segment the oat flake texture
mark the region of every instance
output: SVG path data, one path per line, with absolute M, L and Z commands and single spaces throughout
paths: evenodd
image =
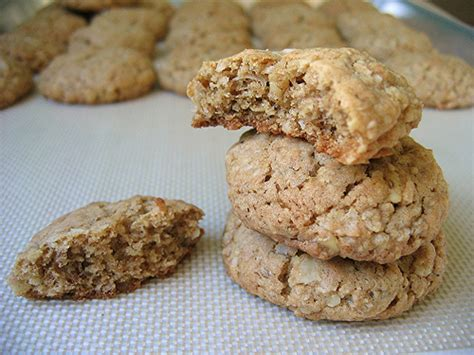
M 226 275 L 221 255 L 221 238 L 230 204 L 227 198 L 224 161 L 226 151 L 237 141 L 242 131 L 231 132 L 221 129 L 196 130 L 190 127 L 193 105 L 189 100 L 170 93 L 156 91 L 132 101 L 102 106 L 71 106 L 48 101 L 36 94 L 0 113 L 0 334 L 0 352 L 5 353 L 142 353 L 175 352 L 247 353 L 254 352 L 408 352 L 473 348 L 474 295 L 472 233 L 474 229 L 472 174 L 472 112 L 455 110 L 448 115 L 426 109 L 419 128 L 413 132 L 414 140 L 431 149 L 443 170 L 450 189 L 451 206 L 444 230 L 447 240 L 449 260 L 443 283 L 436 292 L 404 315 L 392 320 L 353 324 L 306 320 L 245 292 Z M 5 281 L 17 255 L 35 233 L 59 216 L 94 201 L 117 201 L 136 194 L 158 196 L 186 201 L 202 208 L 206 215 L 201 224 L 206 232 L 191 255 L 178 266 L 175 273 L 167 279 L 152 281 L 132 293 L 108 300 L 74 301 L 30 301 L 13 295 Z

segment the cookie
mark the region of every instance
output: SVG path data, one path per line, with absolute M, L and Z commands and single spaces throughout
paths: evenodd
M 0 110 L 11 105 L 29 92 L 30 92 L 33 86 L 32 74 L 29 68 L 24 65 L 17 62 L 6 56 L 0 54 Z
M 369 164 L 346 166 L 324 154 L 317 153 L 314 146 L 300 139 L 256 133 L 252 131 L 243 135 L 238 143 L 231 147 L 226 156 L 228 195 L 237 216 L 250 228 L 278 241 L 299 249 L 317 258 L 326 259 L 338 256 L 364 261 L 374 261 L 378 263 L 389 263 L 414 252 L 422 245 L 432 240 L 439 232 L 448 212 L 448 191 L 442 172 L 431 152 L 408 137 L 402 139 L 393 156 L 370 160 Z
M 75 10 L 87 12 L 98 12 L 112 7 L 123 6 L 135 5 L 139 3 L 139 0 L 59 0 L 59 4 L 68 8 Z
M 297 250 L 275 242 L 268 238 L 245 227 L 234 215 L 229 215 L 223 239 L 223 259 L 228 275 L 238 284 L 248 292 L 275 304 L 289 309 L 298 316 L 313 320 L 356 321 L 389 319 L 398 316 L 412 308 L 414 304 L 422 300 L 441 284 L 447 261 L 444 236 L 440 232 L 431 242 L 424 245 L 413 254 L 391 263 L 382 265 L 372 262 L 363 262 L 340 258 L 336 258 L 329 261 L 319 260 Z
M 18 27 L 17 31 L 30 36 L 34 36 L 45 39 L 49 42 L 52 41 L 57 41 L 58 45 L 66 47 L 70 36 L 78 29 L 86 26 L 87 24 L 85 19 L 77 15 L 71 13 L 56 5 L 50 5 L 40 10 L 30 19 Z
M 174 7 L 170 4 L 168 0 L 139 0 L 138 5 L 156 10 L 157 11 L 161 14 L 165 16 L 165 18 L 169 20 L 173 15 L 175 11 Z
M 85 49 L 96 49 L 112 47 L 123 47 L 136 50 L 150 57 L 154 57 L 155 47 L 155 39 L 153 34 L 137 26 L 129 27 L 131 26 L 115 25 L 103 23 L 101 24 L 95 24 L 81 29 L 77 31 L 71 36 L 69 44 L 69 52 L 79 52 Z
M 395 71 L 405 76 L 410 85 L 412 85 L 417 95 L 423 102 L 425 106 L 440 109 L 451 109 L 469 107 L 474 105 L 474 68 L 461 59 L 456 57 L 440 54 L 436 52 L 400 52 L 389 58 L 385 63 Z
M 354 12 L 369 11 L 378 12 L 377 8 L 372 5 L 370 1 L 358 0 L 330 0 L 322 3 L 317 9 L 330 18 L 335 18 L 343 13 L 350 12 Z
M 124 27 L 131 26 L 137 26 L 153 34 L 156 40 L 162 39 L 166 35 L 167 29 L 167 23 L 168 21 L 165 15 L 162 15 L 150 9 L 137 7 L 135 8 L 116 8 L 105 11 L 93 18 L 92 25 L 101 25 L 124 26 Z
M 366 51 L 379 60 L 384 61 L 401 51 L 416 51 L 427 52 L 434 51 L 431 42 L 427 35 L 410 28 L 394 17 L 388 14 L 384 14 L 372 11 L 355 12 L 344 13 L 337 17 L 337 26 L 347 44 L 351 47 Z
M 343 48 L 339 49 L 312 49 L 287 51 L 280 53 L 257 50 L 246 50 L 232 57 L 212 62 L 205 62 L 188 87 L 187 94 L 198 107 L 192 123 L 195 128 L 221 125 L 229 129 L 237 129 L 243 126 L 255 126 L 258 131 L 303 138 L 314 144 L 317 150 L 330 155 L 344 164 L 361 164 L 372 158 L 389 154 L 392 148 L 417 125 L 421 117 L 422 105 L 412 89 L 403 77 L 393 72 L 366 54 L 353 49 Z
M 215 60 L 229 56 L 239 52 L 246 48 L 251 43 L 246 43 L 232 42 L 232 38 L 224 35 L 219 43 L 211 40 L 199 40 L 199 45 L 192 45 L 188 47 L 181 47 L 177 46 L 170 51 L 162 60 L 158 68 L 158 74 L 160 86 L 165 89 L 173 91 L 181 95 L 185 96 L 187 87 L 189 83 L 197 73 L 203 62 L 207 60 Z
M 341 47 L 345 45 L 336 28 L 334 21 L 303 2 L 287 3 L 288 4 L 281 3 L 277 6 L 270 6 L 257 4 L 252 12 L 252 27 L 255 34 L 261 41 L 264 48 L 274 50 L 281 50 L 287 48 Z
M 204 23 L 207 21 L 212 22 L 219 21 L 225 28 L 248 27 L 249 25 L 248 18 L 241 6 L 236 3 L 236 2 L 224 0 L 202 0 L 198 1 L 188 1 L 183 3 L 177 10 L 170 23 L 170 29 L 172 29 L 183 26 L 190 22 L 199 22 Z M 206 21 L 201 20 L 206 18 Z
M 242 48 L 251 48 L 252 46 L 250 33 L 246 29 L 238 28 L 231 28 L 224 31 L 218 22 L 209 21 L 208 23 L 202 23 L 194 22 L 188 25 L 173 29 L 166 38 L 165 47 L 169 50 L 178 47 L 201 46 L 202 43 L 213 43 L 222 47 L 229 44 L 238 43 L 243 44 Z
M 68 53 L 57 57 L 41 74 L 38 84 L 39 92 L 46 97 L 58 101 L 68 103 L 97 104 L 128 100 L 145 94 L 152 90 L 156 81 L 156 74 L 152 62 L 143 54 L 128 48 L 113 47 L 96 50 L 90 49 L 74 53 Z
M 270 6 L 265 2 L 256 4 L 251 10 L 252 29 L 255 35 L 260 38 L 264 37 L 269 31 L 274 32 L 278 31 L 279 35 L 293 30 L 293 26 L 297 25 L 306 24 L 309 30 L 311 26 L 314 26 L 313 30 L 316 30 L 317 28 L 330 26 L 335 24 L 333 19 L 327 17 L 303 2 L 277 3 L 279 6 Z
M 45 38 L 40 37 L 19 32 L 10 32 L 12 33 L 0 34 L 0 54 L 10 57 L 22 64 L 30 68 L 34 72 L 39 72 L 55 57 L 65 51 L 65 46 L 57 41 L 49 41 Z
M 302 24 L 291 26 L 290 30 L 283 32 L 278 31 L 268 32 L 268 34 L 261 38 L 263 46 L 263 48 L 273 50 L 282 50 L 288 48 L 302 49 L 307 48 L 325 47 L 326 48 L 337 48 L 344 47 L 345 43 L 335 28 L 328 27 L 324 27 L 316 29 L 311 25 Z
M 204 214 L 199 208 L 178 200 L 169 200 L 148 196 L 136 196 L 129 199 L 113 203 L 101 202 L 92 203 L 57 219 L 34 236 L 23 252 L 18 255 L 8 281 L 16 295 L 34 299 L 73 299 L 110 298 L 120 293 L 133 291 L 150 278 L 167 276 L 173 273 L 180 261 L 189 254 L 204 232 L 197 224 Z

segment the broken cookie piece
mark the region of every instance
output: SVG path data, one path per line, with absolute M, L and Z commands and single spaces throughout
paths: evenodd
M 372 158 L 391 154 L 393 147 L 417 125 L 421 118 L 422 104 L 404 78 L 366 54 L 350 48 L 328 49 L 321 48 L 276 52 L 253 50 L 246 50 L 234 56 L 216 61 L 204 63 L 195 78 L 189 84 L 187 94 L 198 107 L 192 123 L 193 127 L 223 126 L 229 129 L 237 129 L 243 126 L 253 126 L 259 131 L 302 138 L 314 144 L 318 152 L 325 153 L 348 165 L 365 163 Z
M 441 283 L 447 261 L 444 236 L 441 231 L 431 242 L 424 245 L 413 254 L 388 264 L 355 261 L 338 257 L 328 261 L 316 259 L 301 251 L 276 242 L 246 227 L 232 212 L 228 218 L 223 239 L 223 259 L 228 274 L 238 284 L 247 291 L 270 302 L 289 309 L 298 316 L 313 320 L 360 321 L 392 318 L 404 313 L 435 290 Z
M 22 253 L 18 256 L 8 281 L 16 295 L 34 299 L 74 299 L 109 298 L 121 293 L 133 291 L 149 278 L 169 276 L 182 259 L 189 254 L 204 232 L 197 224 L 204 214 L 199 208 L 178 200 L 169 200 L 148 196 L 136 196 L 129 199 L 113 203 L 96 202 L 74 211 L 57 219 L 34 236 Z

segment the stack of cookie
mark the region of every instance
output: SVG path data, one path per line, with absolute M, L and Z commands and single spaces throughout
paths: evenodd
M 258 2 L 251 10 L 252 28 L 256 37 L 260 39 L 264 49 L 280 50 L 287 48 L 344 47 L 345 43 L 340 36 L 336 28 L 335 21 L 303 1 L 294 2 L 278 1 L 273 0 L 271 1 Z
M 231 278 L 249 292 L 293 311 L 296 315 L 315 320 L 320 319 L 355 321 L 390 318 L 402 314 L 440 285 L 446 261 L 444 236 L 440 230 L 448 209 L 447 185 L 432 153 L 407 136 L 421 119 L 422 105 L 405 79 L 366 54 L 351 48 L 296 50 L 277 53 L 267 51 L 247 50 L 235 56 L 214 62 L 205 62 L 188 88 L 188 94 L 198 108 L 192 126 L 200 127 L 221 125 L 230 129 L 251 126 L 257 129 L 245 134 L 227 153 L 226 162 L 229 195 L 233 208 L 228 218 L 223 245 L 224 263 Z
M 164 88 L 182 95 L 186 95 L 186 88 L 189 82 L 197 72 L 203 61 L 208 60 L 214 60 L 236 54 L 244 49 L 252 47 L 249 20 L 242 8 L 232 1 L 220 0 L 204 0 L 193 2 L 186 2 L 178 9 L 170 24 L 170 31 L 166 39 L 165 47 L 167 52 L 158 70 L 160 85 Z

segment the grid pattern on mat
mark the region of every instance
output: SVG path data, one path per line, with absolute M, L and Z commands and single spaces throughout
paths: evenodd
M 224 153 L 241 132 L 227 132 L 221 128 L 196 130 L 189 127 L 193 105 L 187 100 L 167 93 L 156 93 L 138 100 L 109 106 L 87 107 L 56 104 L 34 95 L 21 104 L 0 113 L 1 218 L 0 231 L 0 351 L 6 353 L 31 352 L 137 352 L 180 351 L 250 352 L 255 351 L 396 351 L 403 352 L 466 348 L 474 346 L 474 279 L 472 243 L 473 220 L 473 175 L 472 110 L 441 112 L 426 110 L 421 127 L 413 133 L 417 140 L 433 149 L 450 185 L 451 209 L 445 228 L 449 245 L 449 264 L 445 282 L 438 292 L 403 317 L 389 321 L 353 324 L 308 321 L 294 317 L 292 313 L 245 293 L 226 276 L 220 257 L 220 239 L 229 205 L 226 196 Z M 122 199 L 134 194 L 149 194 L 187 200 L 203 208 L 206 214 L 203 224 L 207 233 L 191 257 L 184 261 L 173 276 L 161 281 L 153 281 L 135 292 L 111 300 L 34 302 L 15 297 L 4 282 L 16 255 L 34 233 L 58 216 L 92 201 Z

